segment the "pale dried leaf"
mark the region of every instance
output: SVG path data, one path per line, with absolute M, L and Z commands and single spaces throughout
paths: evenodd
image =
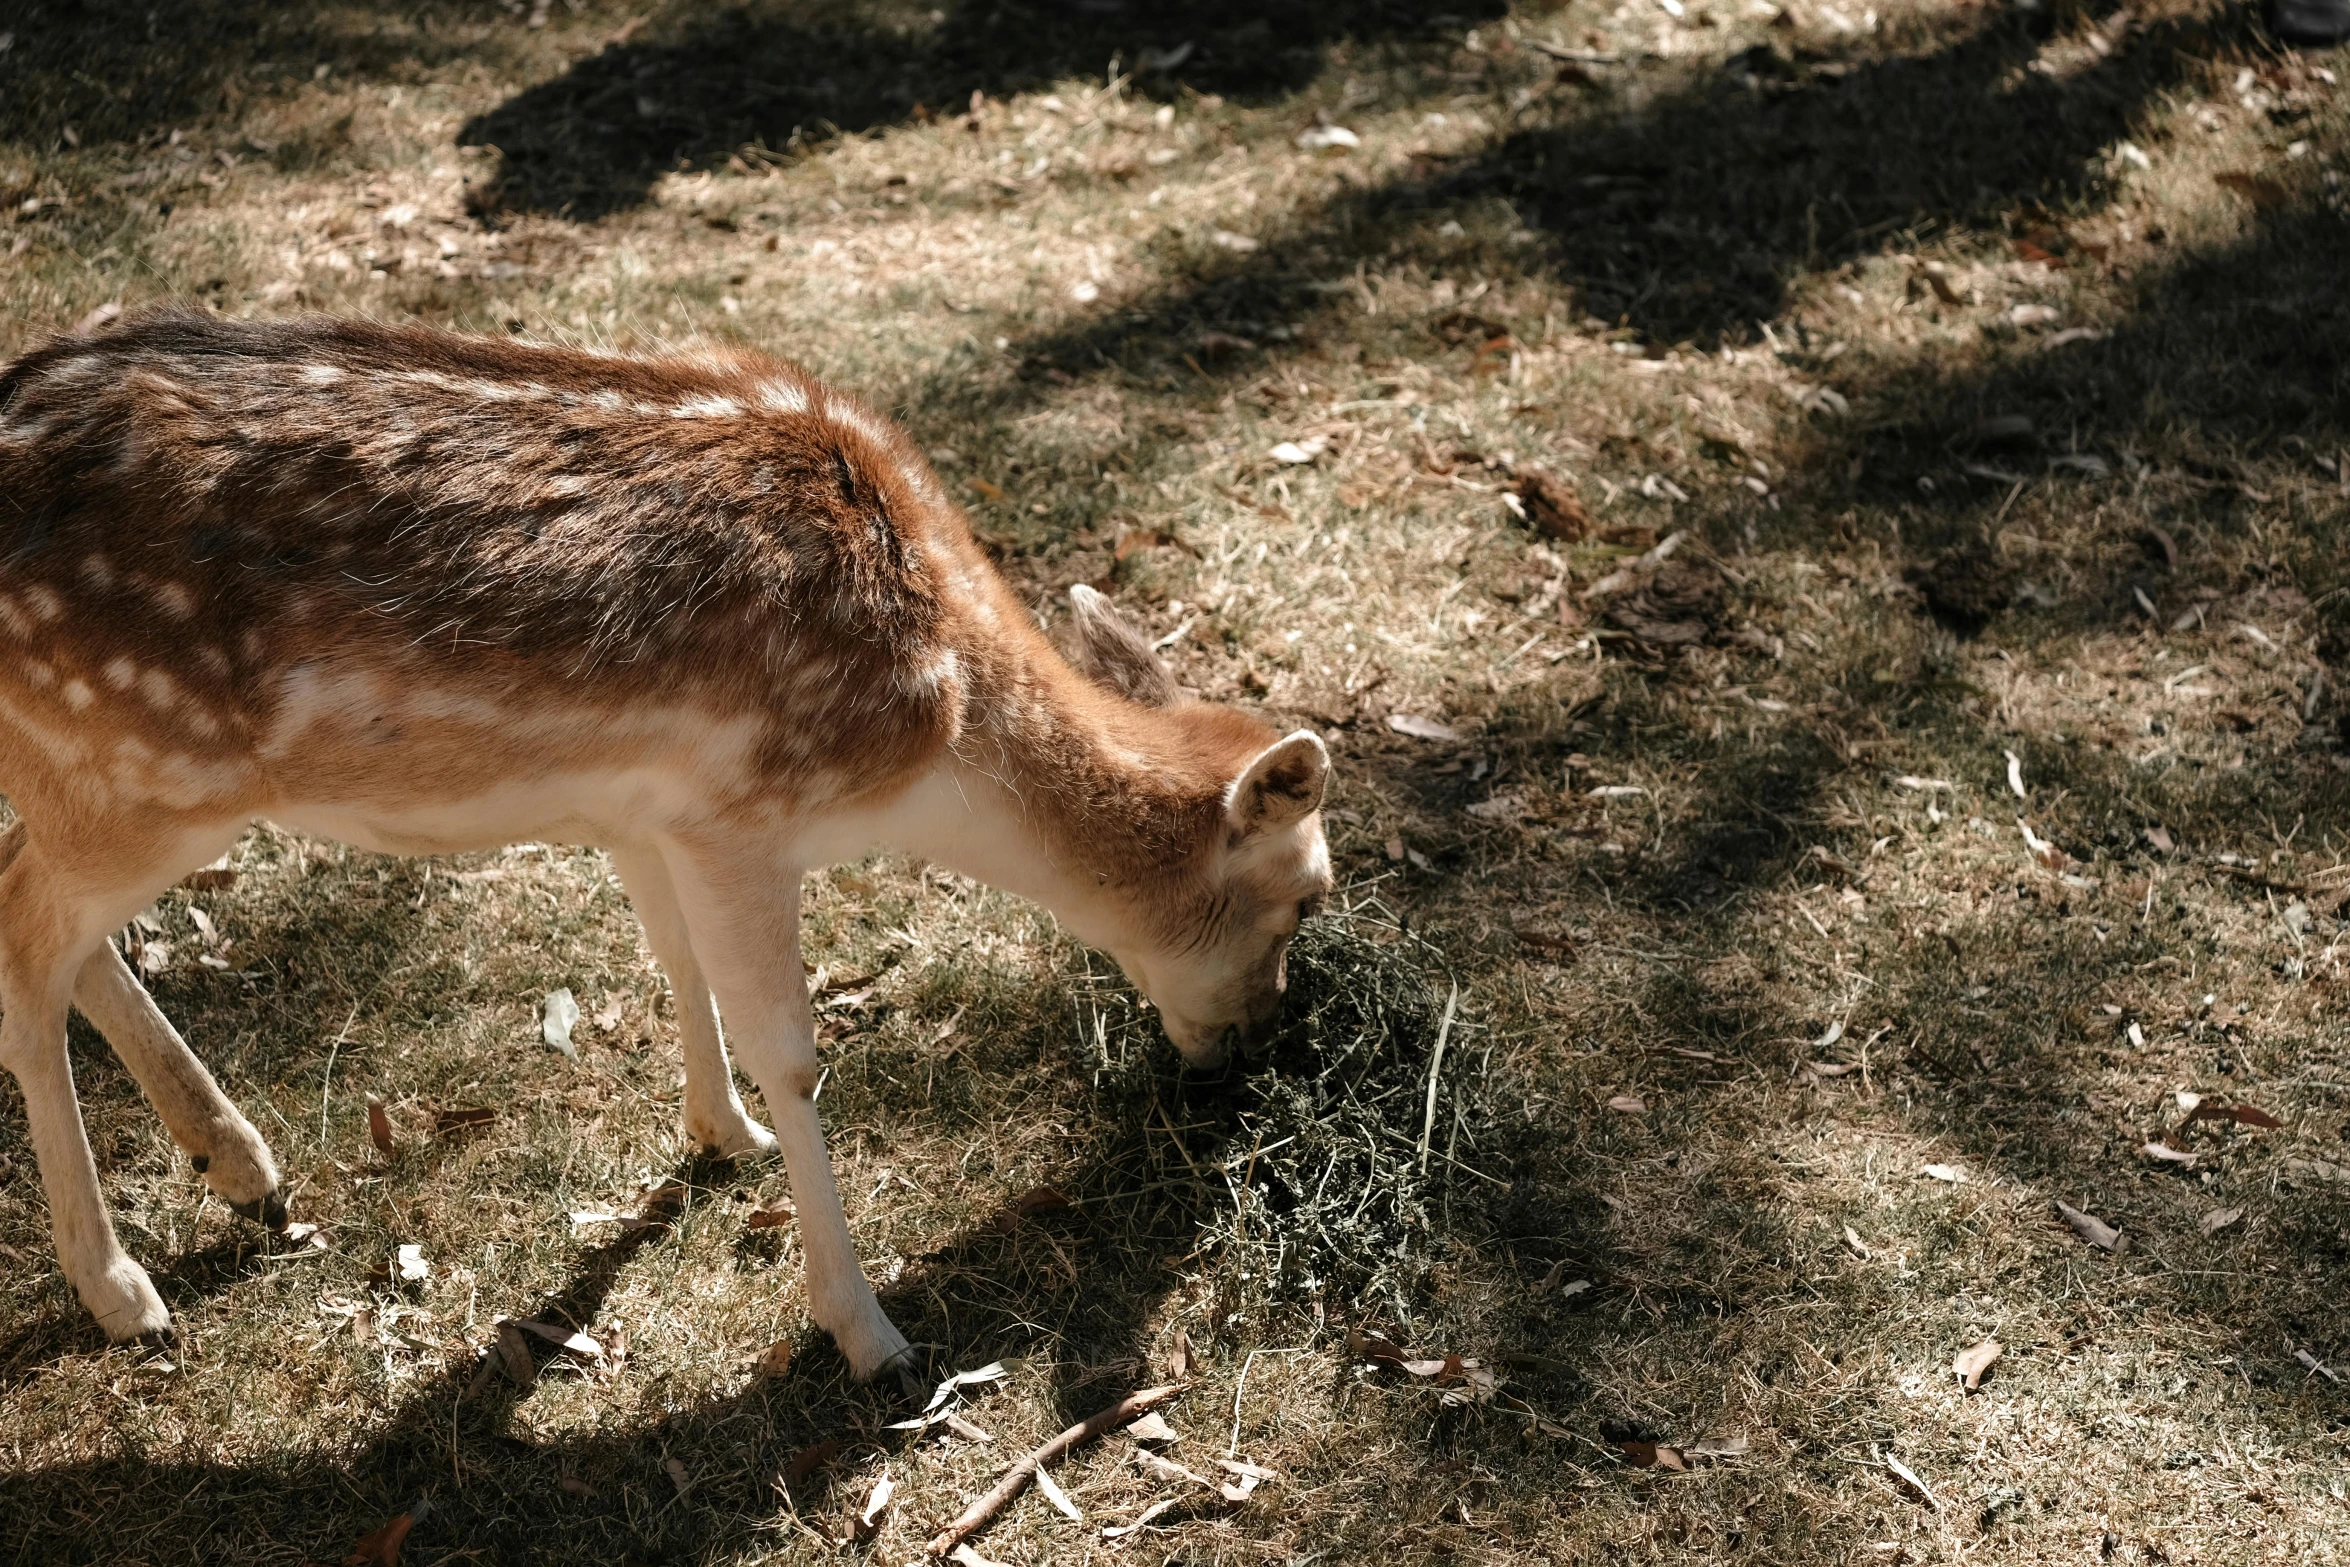
M 1124 1434 L 1137 1443 L 1164 1445 L 1180 1441 L 1180 1435 L 1156 1411 L 1144 1415 L 1124 1428 Z
M 1627 1094 L 1612 1097 L 1607 1103 L 1607 1108 L 1612 1111 L 1630 1115 L 1641 1115 L 1647 1112 L 1648 1106 L 1640 1096 Z
M 2141 1149 L 2145 1156 L 2160 1161 L 2187 1166 L 2195 1165 L 2198 1156 L 2194 1152 L 2177 1149 L 2162 1141 L 2148 1141 Z
M 605 1345 L 599 1340 L 586 1334 L 556 1325 L 528 1319 L 512 1319 L 517 1327 L 557 1345 L 565 1351 L 585 1359 L 599 1361 L 606 1355 Z
M 886 1471 L 876 1482 L 857 1518 L 857 1528 L 860 1537 L 868 1537 L 875 1532 L 894 1495 L 895 1481 Z
M 1171 1498 L 1157 1502 L 1146 1508 L 1131 1524 L 1105 1527 L 1101 1532 L 1104 1539 L 1116 1539 L 1131 1535 L 1145 1528 L 1158 1518 L 1179 1505 L 1179 1500 Z
M 1072 1521 L 1083 1521 L 1083 1512 L 1045 1468 L 1039 1467 L 1034 1471 L 1034 1480 L 1038 1489 L 1052 1506 Z
M 1687 1448 L 1688 1456 L 1708 1458 L 1732 1458 L 1746 1456 L 1750 1447 L 1749 1439 L 1742 1435 L 1719 1435 L 1702 1438 Z
M 2206 1213 L 2199 1222 L 2200 1231 L 2208 1237 L 2238 1222 L 2243 1216 L 2245 1210 L 2241 1207 L 2216 1209 Z
M 1458 741 L 1464 737 L 1461 732 L 1437 720 L 1405 713 L 1391 713 L 1387 719 L 1387 725 L 1393 731 L 1418 738 L 1439 741 Z
M 2099 1218 L 2057 1200 L 2054 1205 L 2057 1211 L 2084 1241 L 2108 1251 L 2118 1251 L 2123 1243 L 2120 1232 Z
M 1995 1337 L 1986 1339 L 1958 1353 L 1952 1363 L 1952 1372 L 1962 1379 L 1964 1387 L 1970 1391 L 1977 1390 L 1983 1377 L 2003 1353 L 2003 1346 Z
M 769 1204 L 753 1208 L 746 1218 L 746 1228 L 754 1230 L 782 1227 L 791 1224 L 796 1218 L 796 1208 L 789 1199 L 779 1199 Z
M 545 1044 L 569 1057 L 578 1053 L 571 1037 L 581 1013 L 572 992 L 567 988 L 557 988 L 546 995 L 542 1004 L 541 1036 Z
M 1953 1184 L 1963 1184 L 1969 1179 L 1961 1168 L 1949 1164 L 1934 1163 L 1921 1166 L 1921 1174 L 1935 1180 Z
M 1939 1498 L 1923 1479 L 1899 1459 L 1888 1455 L 1885 1459 L 1886 1466 L 1930 1505 L 1938 1510 L 1942 1505 Z
M 394 1260 L 393 1277 L 401 1283 L 422 1283 L 430 1277 L 431 1267 L 419 1244 L 410 1243 L 397 1246 Z

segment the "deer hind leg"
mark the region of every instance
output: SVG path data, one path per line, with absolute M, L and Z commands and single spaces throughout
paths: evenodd
M 188 1047 L 110 943 L 104 941 L 79 969 L 72 1003 L 109 1042 L 199 1174 L 232 1210 L 273 1230 L 284 1228 L 287 1216 L 276 1167 L 267 1144 Z
M 813 1024 L 800 957 L 797 868 L 777 865 L 765 845 L 728 843 L 664 852 L 680 908 L 733 1034 L 740 1059 L 765 1098 L 796 1202 L 805 1258 L 810 1314 L 832 1336 L 860 1381 L 894 1365 L 905 1378 L 909 1344 L 882 1309 L 857 1261 L 814 1102 L 818 1073 Z
M 749 1116 L 735 1088 L 718 1020 L 666 867 L 658 853 L 641 847 L 610 851 L 654 953 L 670 980 L 678 1014 L 685 1073 L 684 1131 L 690 1142 L 727 1158 L 773 1153 L 776 1137 Z

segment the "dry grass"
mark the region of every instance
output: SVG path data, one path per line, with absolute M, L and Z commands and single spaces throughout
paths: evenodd
M 1290 1047 L 1215 1084 L 1185 1080 L 1123 991 L 1036 911 L 921 868 L 881 862 L 811 879 L 811 946 L 832 979 L 825 1109 L 860 1245 L 898 1321 L 948 1368 L 1027 1357 L 969 1409 L 995 1445 L 912 1441 L 805 1324 L 790 1232 L 743 1226 L 782 1176 L 683 1155 L 667 1001 L 599 855 L 544 847 L 429 869 L 256 831 L 232 889 L 167 897 L 157 994 L 273 1143 L 326 1249 L 289 1252 L 221 1213 L 99 1043 L 77 1035 L 76 1066 L 117 1217 L 191 1338 L 173 1366 L 103 1346 L 57 1277 L 20 1119 L 0 1117 L 0 1543 L 13 1561 L 320 1560 L 424 1498 L 406 1560 L 822 1560 L 885 1470 L 899 1499 L 868 1555 L 901 1562 L 1015 1451 L 1165 1371 L 1180 1333 L 1202 1364 L 1171 1417 L 1193 1468 L 1231 1448 L 1284 1473 L 1241 1509 L 1191 1501 L 1123 1544 L 1098 1533 L 1174 1490 L 1112 1440 L 1065 1467 L 1082 1526 L 1026 1498 L 978 1543 L 999 1560 L 2336 1561 L 2343 1551 L 2350 1390 L 2295 1357 L 2350 1362 L 2345 816 L 2345 95 L 2226 9 L 1856 5 L 1390 6 L 648 5 L 270 7 L 218 0 L 176 9 L 26 7 L 0 53 L 0 354 L 116 301 L 360 312 L 629 347 L 715 336 L 781 349 L 899 411 L 1045 614 L 1070 581 L 1110 582 L 1201 692 L 1325 728 L 1342 757 L 1333 844 L 1361 911 L 1318 936 Z M 628 1325 L 618 1374 L 474 1379 L 501 1315 Z M 1505 1399 L 1447 1404 L 1432 1382 L 1350 1359 L 1348 1326 L 1497 1366 Z M 2192 1168 L 2148 1158 L 2186 1091 L 2273 1111 L 2283 1128 L 2198 1127 Z M 1538 538 L 1501 494 L 1540 466 L 1581 495 L 1589 536 Z M 1452 981 L 1462 992 L 1424 1178 L 1419 1153 L 1431 1021 Z M 534 1042 L 537 998 L 567 984 L 592 1019 L 575 1063 Z M 1626 1466 L 1623 1441 L 1749 1440 L 1686 1474 Z M 623 1233 L 566 1214 L 628 1211 L 668 1179 L 690 1187 L 675 1220 Z M 2126 1251 L 2091 1249 L 2053 1216 L 2060 1198 L 2121 1227 Z M 1985 1334 L 2007 1355 L 1971 1396 L 1944 1368 Z M 379 1270 L 409 1242 L 435 1271 L 403 1294 Z M 1359 134 L 1354 149 L 1300 151 L 1318 114 Z M 398 1152 L 369 1147 L 364 1094 L 388 1101 Z M 486 1131 L 436 1133 L 439 1110 L 495 1106 Z M 1676 531 L 1674 561 L 1591 590 Z M 1531 39 L 1621 56 L 1565 71 Z M 1391 713 L 1443 720 L 1457 742 L 1395 733 Z M 1353 1100 L 1323 1068 L 1366 1040 Z M 205 967 L 194 905 L 235 943 Z M 1002 1219 L 1045 1184 L 1071 1207 Z

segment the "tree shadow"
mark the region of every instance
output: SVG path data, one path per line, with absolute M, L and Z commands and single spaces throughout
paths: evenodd
M 1320 78 L 1334 45 L 1429 35 L 1433 18 L 1405 0 L 1215 0 L 1171 10 L 1107 0 L 962 0 L 931 27 L 886 31 L 852 9 L 810 19 L 807 7 L 736 9 L 711 17 L 689 12 L 607 48 L 466 123 L 458 143 L 495 148 L 503 155 L 502 175 L 477 198 L 485 211 L 545 212 L 587 222 L 639 205 L 663 174 L 713 167 L 747 147 L 780 152 L 838 135 L 963 112 L 976 95 L 1001 97 L 1071 78 L 1107 74 L 1114 66 L 1141 90 L 1166 93 L 1182 87 L 1257 104 L 1293 95 Z M 1447 22 L 1498 18 L 1503 0 L 1464 0 Z

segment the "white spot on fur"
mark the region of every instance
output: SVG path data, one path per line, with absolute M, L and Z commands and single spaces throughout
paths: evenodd
M 153 596 L 165 611 L 176 619 L 186 619 L 192 614 L 195 606 L 194 596 L 184 585 L 174 582 L 155 584 L 152 590 Z
M 21 638 L 29 633 L 31 625 L 11 594 L 0 594 L 0 629 L 4 629 L 9 635 Z
M 809 400 L 806 390 L 797 384 L 781 379 L 774 379 L 761 384 L 759 396 L 759 406 L 768 411 L 786 414 L 799 414 L 808 411 Z
M 301 380 L 307 384 L 322 386 L 335 384 L 344 378 L 345 372 L 336 366 L 320 363 L 304 365 L 300 373 Z
M 34 585 L 25 590 L 26 603 L 38 620 L 44 623 L 55 622 L 63 612 L 62 600 L 54 591 L 43 585 Z
M 102 673 L 108 684 L 119 690 L 127 691 L 139 677 L 138 665 L 127 656 L 118 656 L 104 666 Z
M 81 565 L 81 575 L 91 586 L 103 590 L 111 588 L 116 580 L 113 568 L 102 554 L 93 553 L 85 557 Z
M 740 416 L 745 410 L 743 405 L 734 398 L 712 394 L 697 394 L 678 403 L 670 411 L 672 418 L 728 418 Z
M 76 712 L 84 711 L 94 699 L 94 694 L 90 687 L 80 679 L 76 678 L 66 682 L 62 693 L 69 707 Z

